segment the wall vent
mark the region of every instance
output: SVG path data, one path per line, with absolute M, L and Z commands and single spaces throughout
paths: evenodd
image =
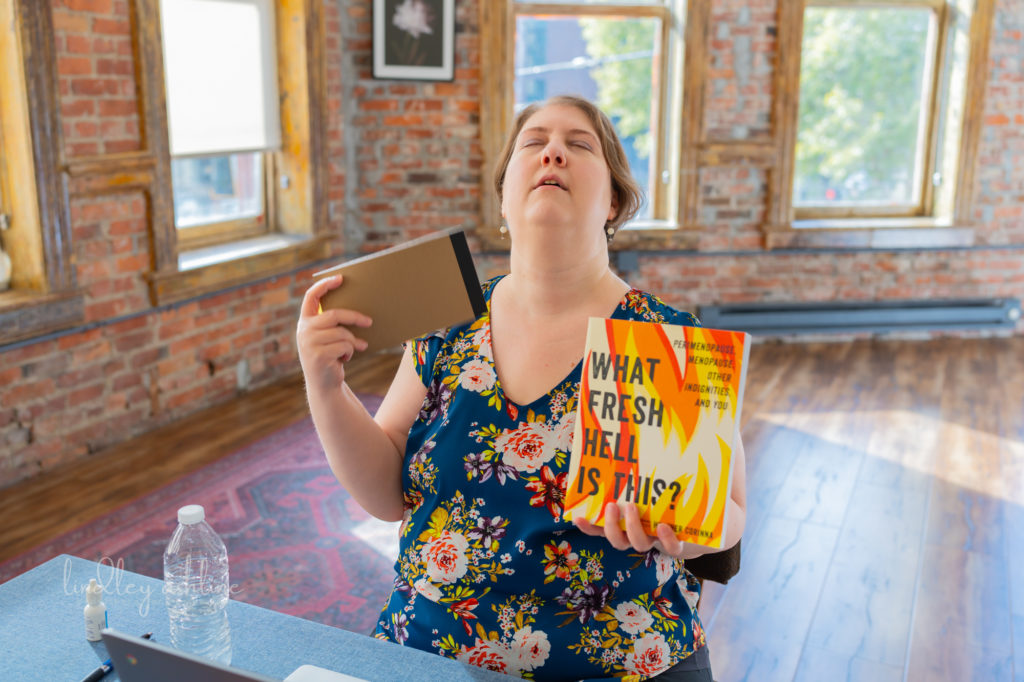
M 874 301 L 798 303 L 751 303 L 704 306 L 700 308 L 700 320 L 705 327 L 745 331 L 757 335 L 825 333 L 917 331 L 963 329 L 1013 329 L 1021 317 L 1021 300 L 1014 298 L 986 299 Z

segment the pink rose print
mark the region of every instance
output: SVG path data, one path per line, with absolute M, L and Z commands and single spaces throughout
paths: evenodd
M 462 365 L 462 369 L 459 378 L 459 384 L 462 388 L 479 393 L 483 391 L 493 388 L 496 379 L 496 375 L 492 367 L 485 361 L 477 358 Z
M 468 541 L 460 534 L 445 530 L 441 535 L 424 546 L 421 551 L 421 556 L 426 566 L 427 575 L 432 581 L 448 584 L 453 583 L 464 575 L 467 569 L 467 557 Z
M 550 646 L 546 633 L 542 631 L 532 631 L 531 626 L 525 626 L 514 634 L 510 652 L 515 656 L 521 670 L 529 671 L 541 666 L 549 656 Z
M 463 648 L 456 656 L 459 661 L 471 665 L 506 674 L 515 674 L 519 669 L 508 649 L 498 641 L 484 640 L 477 638 L 474 647 L 467 649 Z
M 661 633 L 653 633 L 643 636 L 634 642 L 634 652 L 626 656 L 625 667 L 630 673 L 646 677 L 652 677 L 668 669 L 671 664 L 670 654 L 668 645 Z
M 516 430 L 505 430 L 494 441 L 495 450 L 502 453 L 502 461 L 519 471 L 531 473 L 535 472 L 555 455 L 554 448 L 549 447 L 546 442 L 551 433 L 542 423 L 528 422 L 520 425 Z
M 633 602 L 624 602 L 615 607 L 615 615 L 623 631 L 634 636 L 648 629 L 653 623 L 653 618 L 647 609 L 640 605 Z

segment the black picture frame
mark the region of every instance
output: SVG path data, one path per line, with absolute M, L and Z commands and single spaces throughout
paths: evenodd
M 454 0 L 373 0 L 373 77 L 379 79 L 450 81 L 454 79 Z

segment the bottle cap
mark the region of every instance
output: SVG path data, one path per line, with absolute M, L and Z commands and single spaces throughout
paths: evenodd
M 96 578 L 91 578 L 86 590 L 87 604 L 95 606 L 101 604 L 102 587 L 98 584 Z
M 205 511 L 203 505 L 187 505 L 179 508 L 177 516 L 179 523 L 186 525 L 193 525 L 202 522 L 205 518 Z

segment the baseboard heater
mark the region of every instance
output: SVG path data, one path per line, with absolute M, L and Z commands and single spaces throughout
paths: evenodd
M 958 329 L 1013 329 L 1021 317 L 1021 300 L 1014 298 L 994 298 L 990 299 L 862 301 L 799 303 L 752 303 L 702 306 L 699 311 L 701 322 L 705 327 L 745 331 L 758 335 L 772 335 L 824 333 L 919 331 Z

